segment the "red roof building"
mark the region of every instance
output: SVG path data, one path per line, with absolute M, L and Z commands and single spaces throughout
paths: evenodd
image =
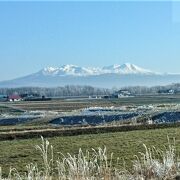
M 18 95 L 10 95 L 8 98 L 9 101 L 20 101 L 22 98 Z

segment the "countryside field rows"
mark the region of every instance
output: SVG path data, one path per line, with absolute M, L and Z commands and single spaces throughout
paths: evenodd
M 153 99 L 150 95 L 146 97 L 124 98 L 115 100 L 111 99 L 107 100 L 72 99 L 68 100 L 55 100 L 43 102 L 25 102 L 1 103 L 0 107 L 1 113 L 1 117 L 18 117 L 25 113 L 26 116 L 33 112 L 37 116 L 41 115 L 40 118 L 35 118 L 34 120 L 24 123 L 18 120 L 18 124 L 5 126 L 1 126 L 0 133 L 0 165 L 2 168 L 2 172 L 4 177 L 8 175 L 10 167 L 15 167 L 21 175 L 26 171 L 26 165 L 30 163 L 37 163 L 40 169 L 43 165 L 42 158 L 38 151 L 34 147 L 41 142 L 40 137 L 41 135 L 48 139 L 54 148 L 54 154 L 55 158 L 58 156 L 57 151 L 65 154 L 69 153 L 77 155 L 80 147 L 83 151 L 88 150 L 92 153 L 92 148 L 97 149 L 106 147 L 109 158 L 112 151 L 114 155 L 112 161 L 114 166 L 120 169 L 125 168 L 131 172 L 133 172 L 133 160 L 135 160 L 135 155 L 145 151 L 143 144 L 145 144 L 148 148 L 154 146 L 163 150 L 164 146 L 168 147 L 168 143 L 167 136 L 172 143 L 174 138 L 176 139 L 177 157 L 180 152 L 180 130 L 178 121 L 170 123 L 156 123 L 148 124 L 147 119 L 153 117 L 152 114 L 156 115 L 157 113 L 171 112 L 170 114 L 178 120 L 178 114 L 177 117 L 172 113 L 179 113 L 179 97 L 160 96 Z M 81 113 L 89 113 L 86 115 L 97 115 L 97 116 L 118 114 L 125 113 L 130 113 L 135 112 L 148 113 L 135 119 L 130 119 L 118 120 L 112 123 L 98 124 L 94 126 L 87 124 L 80 124 L 72 126 L 68 125 L 54 125 L 50 123 L 53 118 L 64 117 L 75 117 Z M 119 161 L 117 165 L 117 158 L 119 158 Z M 9 120 L 13 122 L 13 118 Z

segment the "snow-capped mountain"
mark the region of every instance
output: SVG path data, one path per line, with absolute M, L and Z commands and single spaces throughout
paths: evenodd
M 51 67 L 47 67 L 40 71 L 40 73 L 42 73 L 44 75 L 62 76 L 68 75 L 77 76 L 83 76 L 90 75 L 95 72 L 91 71 L 91 69 L 86 68 L 77 66 L 75 65 L 64 65 L 58 68 L 56 67 L 57 68 Z
M 0 87 L 11 87 L 9 88 L 16 87 L 55 87 L 69 85 L 85 85 L 106 88 L 132 86 L 148 86 L 161 85 L 165 85 L 173 83 L 180 83 L 180 74 L 157 73 L 137 66 L 129 63 L 127 63 L 120 65 L 113 65 L 100 68 L 101 67 L 81 67 L 74 65 L 64 65 L 60 67 L 47 67 L 43 69 L 36 73 L 32 74 L 12 80 L 0 82 Z
M 53 68 L 55 67 L 47 67 L 40 71 L 43 75 L 62 76 L 70 75 L 75 76 L 86 76 L 99 75 L 111 73 L 116 74 L 153 74 L 153 72 L 152 71 L 141 68 L 133 64 L 127 63 L 126 63 L 122 65 L 113 65 L 100 68 L 96 67 L 90 67 L 84 68 L 86 67 L 81 67 L 74 65 L 64 65 L 58 68 L 59 67 Z
M 141 68 L 133 64 L 127 63 L 120 65 L 115 65 L 103 67 L 103 71 L 107 73 L 111 73 L 124 74 L 151 74 L 155 73 L 151 71 L 146 69 Z

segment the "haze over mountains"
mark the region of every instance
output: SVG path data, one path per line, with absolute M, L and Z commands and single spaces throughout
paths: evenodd
M 150 70 L 145 69 L 129 63 L 126 63 L 121 65 L 113 65 L 100 68 L 98 67 L 81 67 L 73 65 L 64 65 L 60 67 L 47 67 L 43 69 L 36 73 L 26 76 L 11 80 L 0 82 L 0 87 L 53 87 L 69 85 L 88 85 L 97 87 L 110 88 L 114 87 L 137 86 L 148 86 L 161 85 L 165 85 L 173 83 L 180 83 L 180 74 L 157 73 Z

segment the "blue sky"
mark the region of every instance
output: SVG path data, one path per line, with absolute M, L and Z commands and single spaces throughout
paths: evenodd
M 81 66 L 102 66 L 114 64 L 121 64 L 125 62 L 129 62 L 155 71 L 180 73 L 180 2 L 165 1 L 157 2 L 147 2 L 143 1 L 139 2 L 134 1 L 132 2 L 0 2 L 0 80 L 10 79 L 29 74 L 37 71 L 47 66 L 60 66 L 64 64 L 75 64 Z

